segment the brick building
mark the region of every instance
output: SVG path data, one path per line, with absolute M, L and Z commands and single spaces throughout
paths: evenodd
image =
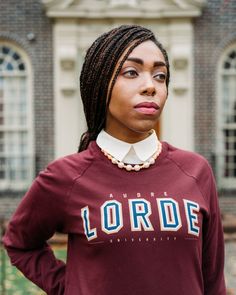
M 14 209 L 19 199 L 38 171 L 54 158 L 54 114 L 53 103 L 54 99 L 53 88 L 53 61 L 52 38 L 52 21 L 44 14 L 42 3 L 39 1 L 23 0 L 25 1 L 10 0 L 0 2 L 0 217 L 5 215 L 8 216 Z
M 194 110 L 195 108 L 194 116 L 195 150 L 205 156 L 211 163 L 215 172 L 221 198 L 220 200 L 223 211 L 230 211 L 235 214 L 236 212 L 236 148 L 236 29 L 236 1 L 230 0 L 210 0 L 204 9 L 202 15 L 194 20 Z
M 168 102 L 159 124 L 160 137 L 178 147 L 199 152 L 209 160 L 214 168 L 223 198 L 222 207 L 226 210 L 231 209 L 236 199 L 226 197 L 233 196 L 236 188 L 236 123 L 235 118 L 236 86 L 236 53 L 236 2 L 232 0 L 121 0 L 89 0 L 85 1 L 71 0 L 27 0 L 21 1 L 9 0 L 0 2 L 0 216 L 8 217 L 14 209 L 16 204 L 35 176 L 48 162 L 60 156 L 76 151 L 80 135 L 85 128 L 85 124 L 82 106 L 79 98 L 78 79 L 85 51 L 94 39 L 103 32 L 122 23 L 137 23 L 151 28 L 166 48 L 169 54 L 171 67 L 171 80 Z

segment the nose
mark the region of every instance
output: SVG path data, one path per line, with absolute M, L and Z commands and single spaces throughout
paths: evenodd
M 153 80 L 154 79 L 150 76 L 152 75 L 146 75 L 144 79 L 143 85 L 140 92 L 141 92 L 141 95 L 150 96 L 155 96 L 156 92 L 156 90 Z

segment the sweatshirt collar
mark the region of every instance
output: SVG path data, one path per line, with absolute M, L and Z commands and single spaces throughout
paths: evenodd
M 96 141 L 98 146 L 110 154 L 118 160 L 128 162 L 132 164 L 137 164 L 135 158 L 137 158 L 138 162 L 143 162 L 147 160 L 156 152 L 158 143 L 158 138 L 154 129 L 150 136 L 136 143 L 132 144 L 122 141 L 110 135 L 106 131 L 102 130 L 99 134 Z

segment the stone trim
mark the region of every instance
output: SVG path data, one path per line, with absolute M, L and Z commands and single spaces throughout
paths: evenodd
M 74 0 L 41 0 L 48 17 L 59 18 L 71 18 L 94 19 L 115 18 L 128 19 L 132 18 L 139 19 L 151 19 L 181 17 L 196 17 L 201 15 L 202 7 L 206 4 L 206 0 L 173 0 L 169 2 L 165 1 L 147 0 L 134 0 L 118 1 L 114 0 L 104 1 L 89 0 L 82 2 Z

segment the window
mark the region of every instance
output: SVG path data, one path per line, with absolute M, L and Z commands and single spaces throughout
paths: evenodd
M 222 187 L 227 188 L 236 188 L 236 45 L 230 47 L 223 56 L 220 62 L 220 79 L 218 111 L 218 154 L 218 161 L 217 165 L 218 175 L 219 181 Z
M 25 189 L 32 179 L 33 169 L 33 149 L 32 126 L 32 116 L 29 81 L 30 67 L 20 50 L 9 44 L 0 42 L 0 189 Z

